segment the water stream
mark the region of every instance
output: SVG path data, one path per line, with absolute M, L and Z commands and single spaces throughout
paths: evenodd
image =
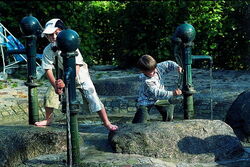
M 211 120 L 215 119 L 214 118 L 213 113 L 213 94 L 212 83 L 213 79 L 212 72 L 212 65 L 210 65 L 209 72 L 209 77 L 210 75 L 209 80 L 209 84 L 210 96 L 209 94 L 210 100 L 209 99 L 210 102 L 210 106 Z

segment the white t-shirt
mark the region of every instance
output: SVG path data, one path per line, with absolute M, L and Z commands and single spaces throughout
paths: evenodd
M 165 88 L 163 80 L 163 76 L 167 74 L 168 72 L 176 70 L 176 72 L 179 66 L 176 62 L 170 61 L 163 61 L 165 62 L 158 63 L 156 68 L 156 72 L 153 77 L 149 77 L 144 74 L 141 74 L 139 75 L 141 87 L 140 85 L 139 90 L 139 94 L 138 101 L 138 105 L 141 105 L 146 106 L 154 104 L 157 100 L 168 99 L 172 97 L 173 95 L 173 91 L 169 91 L 166 89 Z
M 63 60 L 62 56 L 60 56 L 61 51 L 59 50 L 58 49 L 55 53 L 51 48 L 52 48 L 52 43 L 48 44 L 50 45 L 47 45 L 43 52 L 42 64 L 42 68 L 45 69 L 55 69 L 54 65 L 55 63 L 55 57 L 58 56 L 58 65 L 60 69 L 63 69 Z M 86 64 L 83 60 L 83 58 L 79 50 L 79 49 L 76 50 L 78 54 L 75 58 L 76 62 L 76 64 L 77 64 L 81 66 Z
M 75 58 L 76 62 L 76 65 L 80 65 L 80 69 L 78 74 L 76 77 L 76 84 L 77 82 L 79 88 L 83 91 L 80 92 L 83 93 L 86 98 L 88 102 L 90 111 L 94 112 L 99 111 L 103 108 L 103 105 L 99 98 L 97 94 L 94 86 L 89 74 L 88 68 L 87 64 L 83 61 L 83 58 L 78 48 L 77 50 L 78 54 Z M 55 57 L 58 56 L 58 65 L 60 69 L 63 69 L 63 57 L 60 55 L 61 51 L 57 50 L 59 51 L 54 52 L 52 49 L 52 43 L 51 43 L 44 49 L 43 53 L 42 64 L 42 68 L 46 70 L 47 69 L 55 69 L 55 65 L 54 67 L 55 61 Z

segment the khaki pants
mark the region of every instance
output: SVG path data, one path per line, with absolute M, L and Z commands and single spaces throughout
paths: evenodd
M 87 66 L 87 64 L 86 64 L 80 68 L 80 72 L 78 72 L 82 75 L 78 75 L 76 78 L 77 89 L 79 89 L 83 97 L 85 97 L 90 111 L 93 112 L 97 112 L 101 110 L 104 106 L 102 102 L 100 100 L 97 94 L 96 90 L 92 81 L 90 77 L 89 72 Z M 50 86 L 47 91 L 45 97 L 45 107 L 56 108 L 54 109 L 59 109 L 60 105 L 59 97 L 55 92 L 54 88 L 51 86 Z
M 55 91 L 53 87 L 54 86 L 49 86 L 44 97 L 44 106 L 50 108 L 59 109 L 60 107 L 59 95 L 55 93 Z

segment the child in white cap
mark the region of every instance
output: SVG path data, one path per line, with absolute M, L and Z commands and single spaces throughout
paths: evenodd
M 65 28 L 64 24 L 61 19 L 54 18 L 56 19 L 52 19 L 46 23 L 45 28 L 42 34 L 42 37 L 46 36 L 50 43 L 45 48 L 43 52 L 42 66 L 52 86 L 48 88 L 47 92 L 45 96 L 45 103 L 46 119 L 42 121 L 34 123 L 37 126 L 46 126 L 51 124 L 53 119 L 53 110 L 59 108 L 60 103 L 58 95 L 60 95 L 63 93 L 64 83 L 61 79 L 56 80 L 52 70 L 54 69 L 55 59 L 56 55 L 58 58 L 58 68 L 63 70 L 63 59 L 60 54 L 62 51 L 58 50 L 55 44 L 57 35 Z M 104 124 L 107 129 L 112 131 L 117 129 L 118 126 L 111 124 L 109 120 L 104 106 L 100 100 L 97 94 L 94 86 L 89 74 L 88 67 L 86 63 L 84 62 L 81 54 L 78 48 L 77 50 L 78 54 L 75 59 L 76 61 L 76 81 L 78 85 L 79 83 L 80 88 L 80 92 L 85 96 L 89 106 L 90 111 L 98 113 Z

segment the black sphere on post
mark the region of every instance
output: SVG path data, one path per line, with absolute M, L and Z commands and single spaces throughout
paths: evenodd
M 33 35 L 37 35 L 41 34 L 42 30 L 42 27 L 38 20 L 35 17 L 31 16 L 27 16 L 23 18 L 20 23 L 20 29 L 22 33 L 26 36 Z
M 182 42 L 185 43 L 191 42 L 195 39 L 196 33 L 195 28 L 190 24 L 184 23 L 186 24 L 183 24 L 177 27 L 176 31 L 175 32 L 175 36 L 181 38 Z
M 57 39 L 57 44 L 58 48 L 64 53 L 77 51 L 76 50 L 79 48 L 80 44 L 80 39 L 78 33 L 73 30 L 69 29 L 67 29 L 62 31 L 58 34 Z

